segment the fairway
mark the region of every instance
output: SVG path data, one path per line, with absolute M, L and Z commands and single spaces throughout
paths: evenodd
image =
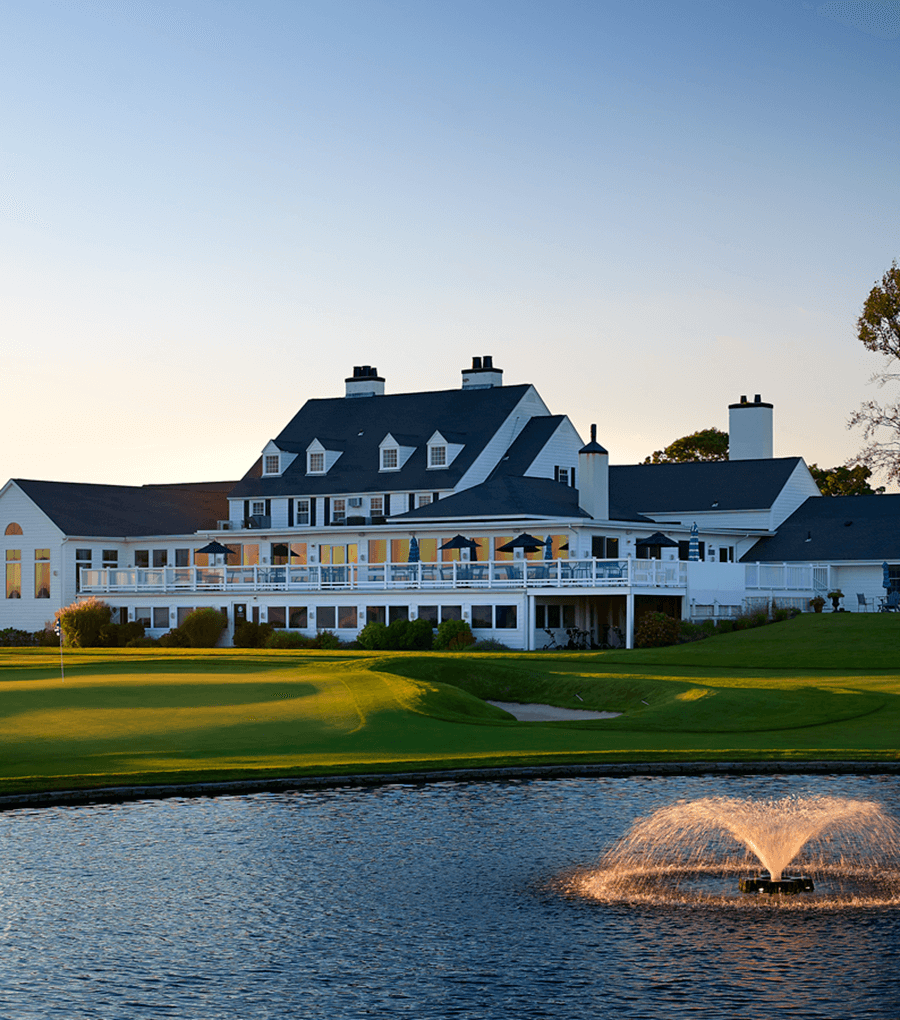
M 44 649 L 3 649 L 0 659 L 0 794 L 98 786 L 210 781 L 301 775 L 518 765 L 661 761 L 846 760 L 897 761 L 900 723 L 899 619 L 845 615 L 838 619 L 814 616 L 668 649 L 552 655 L 537 653 L 459 654 L 150 649 L 66 651 L 66 679 L 61 681 L 58 654 Z M 540 703 L 623 713 L 616 719 L 545 723 L 518 722 L 483 699 Z

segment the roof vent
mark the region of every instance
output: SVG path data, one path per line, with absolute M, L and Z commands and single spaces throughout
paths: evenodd
M 463 369 L 462 374 L 462 389 L 482 389 L 502 386 L 502 370 L 494 367 L 492 356 L 488 355 L 483 357 L 473 356 L 471 369 Z
M 345 380 L 345 397 L 358 397 L 384 395 L 384 379 L 378 375 L 378 369 L 372 366 L 354 366 L 353 375 Z

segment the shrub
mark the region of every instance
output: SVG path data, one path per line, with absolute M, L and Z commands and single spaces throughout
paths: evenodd
M 141 636 L 128 641 L 125 647 L 138 648 L 154 647 L 159 645 L 158 640 L 148 636 Z
M 791 618 L 792 614 L 789 608 L 778 607 L 773 610 L 773 622 L 782 622 Z
M 190 642 L 188 636 L 181 629 L 176 627 L 161 635 L 158 640 L 159 647 L 174 648 L 179 648 L 190 647 Z
M 190 647 L 197 648 L 211 648 L 217 645 L 226 624 L 225 616 L 219 611 L 211 607 L 197 609 L 192 612 L 183 620 L 178 629 L 186 636 Z
M 103 647 L 126 647 L 131 640 L 144 636 L 145 629 L 142 623 L 131 621 L 123 624 L 113 623 L 104 624 L 100 629 L 99 645 Z
M 314 647 L 314 640 L 298 633 L 281 629 L 277 629 L 265 640 L 265 647 L 271 649 L 305 649 Z
M 341 644 L 341 640 L 331 631 L 325 630 L 317 633 L 314 639 L 312 639 L 310 647 L 317 649 L 324 649 L 328 650 L 340 648 Z
M 716 632 L 716 621 L 712 619 L 705 619 L 699 626 L 703 637 L 712 637 Z
M 439 627 L 433 641 L 434 650 L 446 650 L 455 651 L 463 649 L 475 642 L 474 636 L 468 623 L 463 620 L 444 620 Z
M 498 640 L 493 638 L 477 640 L 474 644 L 468 646 L 465 650 L 494 652 L 492 651 L 510 651 L 509 647 Z
M 374 621 L 367 624 L 360 632 L 357 639 L 359 644 L 363 649 L 372 650 L 382 650 L 387 648 L 388 634 L 388 629 L 384 624 Z
M 634 639 L 635 647 L 659 647 L 677 644 L 680 628 L 680 621 L 661 612 L 650 612 L 643 615 L 637 623 Z
M 679 628 L 679 643 L 686 643 L 703 639 L 707 634 L 702 630 L 702 625 L 686 620 L 681 620 Z
M 273 632 L 273 628 L 269 623 L 260 624 L 245 620 L 235 626 L 233 643 L 235 647 L 248 648 L 262 648 Z
M 723 619 L 718 621 L 715 628 L 717 634 L 723 634 L 732 632 L 734 629 L 734 622 L 731 620 L 727 620 Z
M 57 611 L 56 617 L 61 627 L 66 645 L 78 647 L 97 647 L 101 642 L 101 628 L 110 624 L 112 611 L 110 606 L 96 597 L 91 597 L 81 601 L 77 601 Z

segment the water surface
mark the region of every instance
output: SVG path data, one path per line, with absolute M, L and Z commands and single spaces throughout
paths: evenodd
M 822 794 L 875 799 L 900 814 L 896 779 L 844 777 L 646 778 L 632 777 L 362 788 L 13 811 L 0 816 L 0 1018 L 161 1018 L 202 1020 L 298 1017 L 533 1018 L 553 1017 L 694 1018 L 892 1018 L 900 1017 L 900 912 L 893 908 L 805 911 L 629 906 L 562 894 L 558 879 L 572 869 L 590 866 L 640 816 L 678 798 Z

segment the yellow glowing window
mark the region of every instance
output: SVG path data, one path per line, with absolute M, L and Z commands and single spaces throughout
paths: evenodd
M 391 539 L 391 562 L 398 563 L 408 562 L 409 554 L 409 539 Z
M 22 535 L 23 533 L 21 526 L 14 522 L 9 523 L 5 530 L 5 535 Z
M 370 563 L 382 563 L 386 562 L 387 554 L 387 541 L 384 539 L 379 539 L 375 540 L 369 540 L 368 545 L 368 558 Z
M 432 563 L 437 561 L 437 553 L 438 541 L 434 538 L 419 539 L 419 543 L 420 561 L 425 562 Z

